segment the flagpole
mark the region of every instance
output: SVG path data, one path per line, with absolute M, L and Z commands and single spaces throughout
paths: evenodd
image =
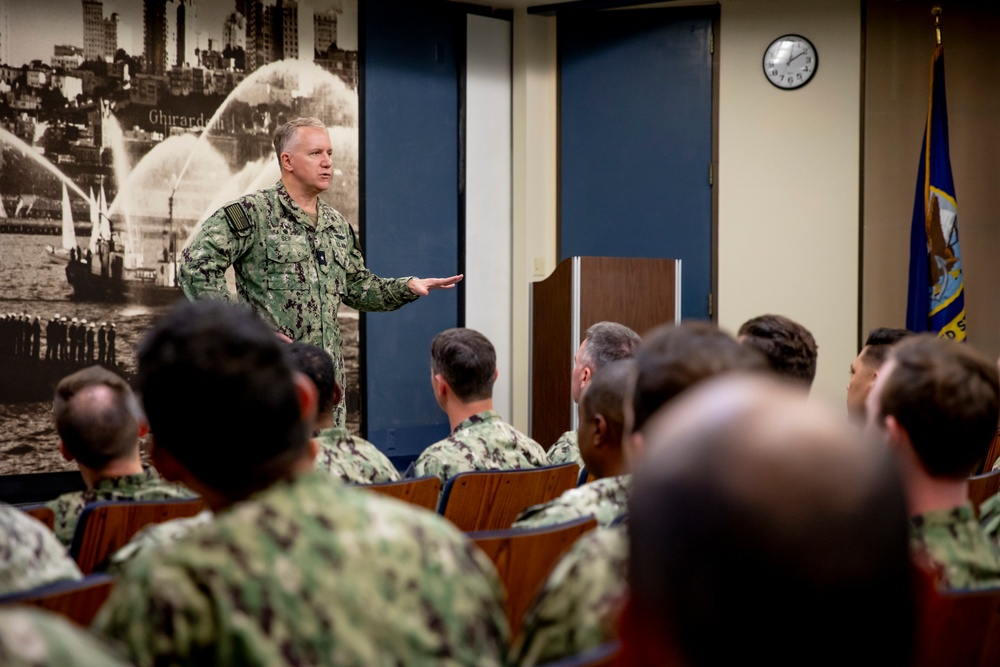
M 930 91 L 928 103 L 927 121 L 925 127 L 925 171 L 924 206 L 925 216 L 929 216 L 930 182 L 930 169 L 931 155 L 930 146 L 934 80 L 934 64 L 942 47 L 941 22 L 942 6 L 934 5 L 931 11 L 934 21 L 936 40 L 936 49 L 931 61 Z

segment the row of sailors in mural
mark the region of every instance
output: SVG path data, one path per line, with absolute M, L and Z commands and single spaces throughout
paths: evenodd
M 55 314 L 45 325 L 45 359 L 49 360 L 113 365 L 117 363 L 115 345 L 117 333 L 114 323 L 101 322 L 99 326 L 94 322 Z M 39 360 L 41 352 L 42 325 L 39 316 L 22 313 L 9 313 L 0 317 L 0 355 L 31 357 Z

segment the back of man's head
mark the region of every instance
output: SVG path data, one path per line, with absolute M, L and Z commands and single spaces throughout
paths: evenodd
M 884 363 L 892 346 L 915 333 L 907 329 L 880 327 L 870 331 L 862 349 L 861 356 L 864 362 L 877 369 Z
M 773 371 L 786 377 L 804 382 L 808 387 L 812 385 L 816 372 L 818 349 L 813 336 L 807 328 L 785 316 L 773 314 L 766 314 L 748 320 L 740 327 L 737 336 L 741 343 L 758 350 L 766 356 L 769 364 Z
M 495 349 L 490 341 L 478 331 L 467 328 L 452 328 L 441 332 L 433 339 L 431 347 L 431 365 L 433 374 L 440 374 L 448 384 L 456 397 L 465 403 L 492 398 L 492 391 L 497 369 Z
M 700 321 L 687 321 L 678 325 L 664 324 L 648 333 L 635 355 L 635 379 L 631 395 L 631 432 L 641 431 L 649 417 L 663 406 L 685 390 L 710 377 L 729 371 L 762 371 L 767 368 L 765 358 L 755 350 L 742 346 L 730 335 L 711 323 Z
M 289 345 L 289 351 L 294 367 L 311 379 L 318 392 L 318 398 L 317 411 L 318 415 L 331 415 L 336 405 L 338 396 L 335 367 L 333 359 L 325 349 L 315 345 L 299 341 L 295 341 Z
M 623 404 L 632 381 L 634 363 L 633 359 L 623 359 L 609 363 L 596 372 L 581 396 L 579 413 L 581 418 L 581 422 L 594 420 L 599 416 L 603 418 L 606 430 L 603 440 L 611 444 L 617 444 L 620 452 L 624 420 Z M 581 453 L 584 457 L 584 463 L 591 467 L 584 452 L 585 447 L 581 444 Z
M 914 451 L 929 474 L 935 477 L 963 478 L 970 475 L 989 447 L 1000 419 L 1000 385 L 997 365 L 967 345 L 938 337 L 930 333 L 912 335 L 894 346 L 871 398 L 877 409 L 877 419 L 882 425 L 890 415 L 906 432 Z
M 736 375 L 712 379 L 690 391 L 653 418 L 646 431 L 648 447 L 642 468 L 635 471 L 628 526 L 630 602 L 623 626 L 624 642 L 644 646 L 646 653 L 666 654 L 674 660 L 648 660 L 642 664 L 715 665 L 740 663 L 841 665 L 856 662 L 861 655 L 872 664 L 909 665 L 915 618 L 904 491 L 894 460 L 884 445 L 867 442 L 829 406 L 804 401 L 802 387 L 761 376 Z
M 139 404 L 127 382 L 115 373 L 95 364 L 75 372 L 61 379 L 56 386 L 53 403 L 53 416 L 57 431 L 68 453 L 84 467 L 99 469 L 114 461 L 134 457 L 139 447 L 139 431 L 143 418 Z
M 156 322 L 139 347 L 135 384 L 141 396 L 157 447 L 166 451 L 202 484 L 233 498 L 263 487 L 288 473 L 291 466 L 303 456 L 308 445 L 308 426 L 302 416 L 287 344 L 280 341 L 271 328 L 246 307 L 217 300 L 178 303 L 169 313 Z
M 603 321 L 594 324 L 587 329 L 585 336 L 585 363 L 596 372 L 611 362 L 631 358 L 643 340 L 633 329 L 615 322 Z

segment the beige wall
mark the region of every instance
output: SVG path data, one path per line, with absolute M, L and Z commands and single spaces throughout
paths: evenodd
M 718 310 L 719 325 L 733 332 L 747 318 L 767 312 L 782 313 L 811 328 L 821 349 L 815 393 L 843 403 L 849 365 L 855 355 L 858 323 L 858 244 L 859 212 L 861 19 L 857 0 L 726 0 L 720 3 L 719 48 Z M 514 30 L 514 142 L 515 314 L 515 424 L 527 429 L 529 311 L 526 291 L 518 281 L 531 280 L 533 258 L 542 257 L 546 275 L 555 267 L 556 185 L 556 100 L 555 19 L 528 15 L 515 9 Z M 788 31 L 808 36 L 818 49 L 821 64 L 815 80 L 796 92 L 780 91 L 764 80 L 760 60 L 769 41 Z
M 960 246 L 963 255 L 969 344 L 994 358 L 1000 355 L 1000 264 L 995 257 L 1000 249 L 1000 224 L 996 207 L 1000 189 L 1000 57 L 993 44 L 1000 31 L 1000 6 L 996 3 L 897 2 L 893 0 L 868 0 L 865 93 L 864 186 L 864 236 L 862 332 L 878 326 L 905 326 L 910 229 L 919 156 L 926 119 L 931 55 L 935 44 L 931 6 L 943 4 L 942 27 L 951 160 L 959 213 Z
M 752 2 L 733 0 L 722 3 L 720 23 L 718 284 L 719 324 L 734 333 L 745 319 L 767 312 L 786 315 L 811 329 L 819 348 L 819 365 L 813 393 L 843 403 L 849 366 L 856 353 L 859 202 L 861 23 L 859 3 L 853 0 L 761 0 Z M 820 60 L 814 80 L 796 91 L 778 90 L 764 79 L 760 59 L 771 39 L 786 33 L 799 33 L 813 41 Z

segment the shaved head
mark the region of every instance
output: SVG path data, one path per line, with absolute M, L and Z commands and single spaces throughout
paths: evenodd
M 647 448 L 643 466 L 636 470 L 629 517 L 631 607 L 670 644 L 680 664 L 705 665 L 756 659 L 788 665 L 808 655 L 811 664 L 849 664 L 860 654 L 878 664 L 907 664 L 914 619 L 904 490 L 892 457 L 886 447 L 867 441 L 831 407 L 805 398 L 808 389 L 768 378 L 733 375 L 707 380 L 653 416 L 646 428 Z M 720 628 L 725 628 L 726 641 L 719 641 Z

